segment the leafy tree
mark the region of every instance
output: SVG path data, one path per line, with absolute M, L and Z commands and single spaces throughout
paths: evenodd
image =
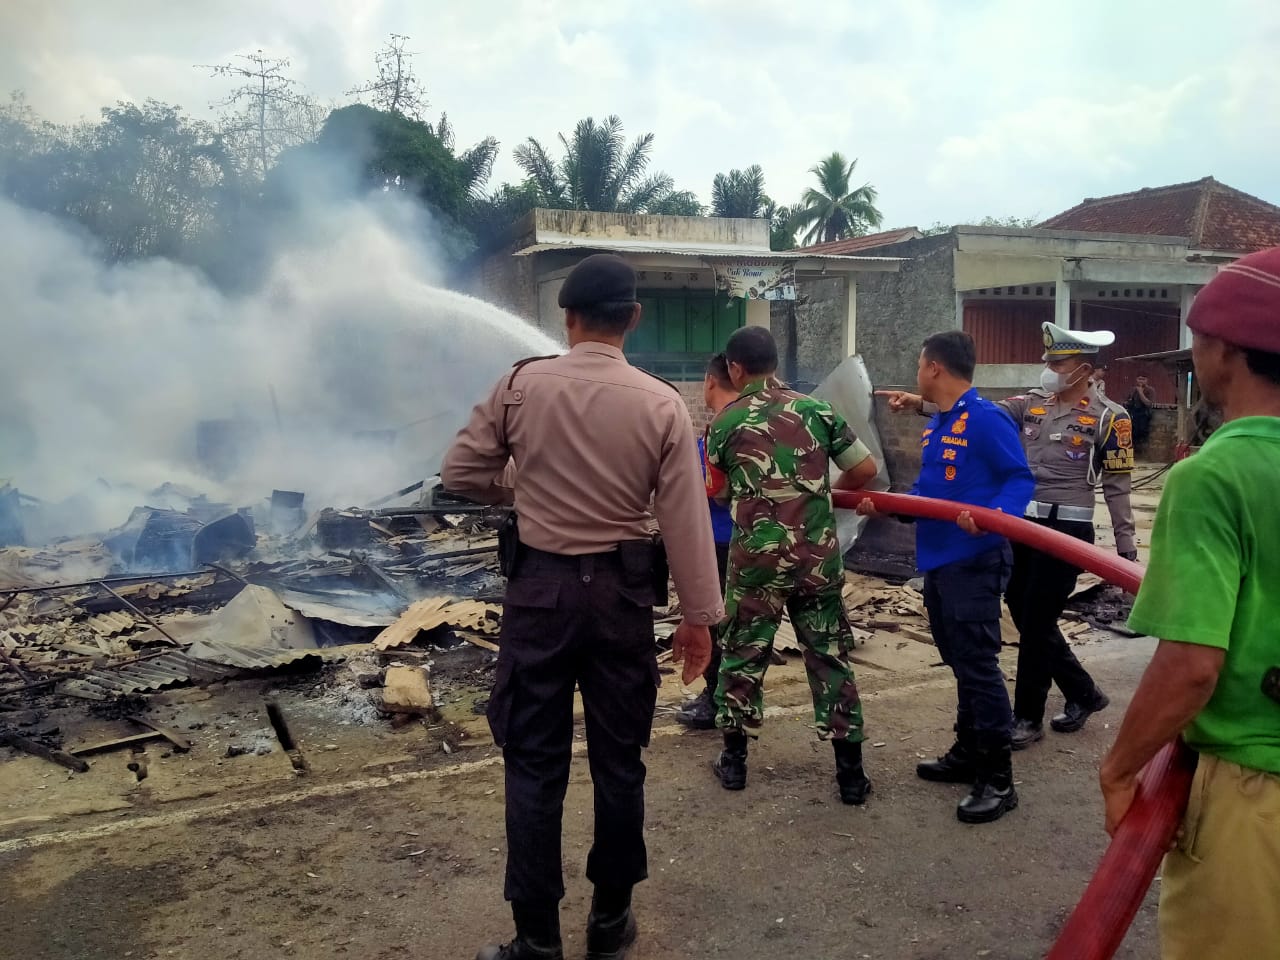
M 514 150 L 515 160 L 537 189 L 540 204 L 547 207 L 620 212 L 644 212 L 673 192 L 673 178 L 663 173 L 645 175 L 654 138 L 652 133 L 645 133 L 627 146 L 621 120 L 614 114 L 598 124 L 590 117 L 579 121 L 571 137 L 559 134 L 564 154 L 557 162 L 537 139 L 531 137 Z
M 467 221 L 479 245 L 486 249 L 492 248 L 509 227 L 530 211 L 539 206 L 539 193 L 537 188 L 530 180 L 515 185 L 504 183 L 496 190 L 486 195 L 474 198 L 470 206 Z
M 210 124 L 184 116 L 178 107 L 148 100 L 141 106 L 124 102 L 102 111 L 101 121 L 62 129 L 38 120 L 17 100 L 0 117 L 0 132 L 7 147 L 0 171 L 6 195 L 22 205 L 79 222 L 98 239 L 107 260 L 123 260 L 161 256 L 202 264 L 211 250 L 223 244 L 236 211 L 239 188 L 236 167 L 217 131 Z
M 368 187 L 400 190 L 415 196 L 435 211 L 455 220 L 459 219 L 466 209 L 471 173 L 427 124 L 400 114 L 377 110 L 367 105 L 357 104 L 333 111 L 327 119 L 315 146 L 321 151 L 350 163 L 359 181 Z
M 999 217 L 986 216 L 968 225 L 986 227 L 1009 227 L 1023 229 L 1035 227 L 1039 221 L 1038 217 L 1023 217 L 1011 216 Z M 921 230 L 922 235 L 931 236 L 948 232 L 952 229 L 954 225 L 936 221 L 928 227 Z
M 652 214 L 693 217 L 701 217 L 706 215 L 706 208 L 692 191 L 677 191 L 673 190 L 647 206 L 646 212 Z
M 767 216 L 774 205 L 764 190 L 764 174 L 760 165 L 752 165 L 744 170 L 732 169 L 728 174 L 718 173 L 713 179 L 711 208 L 713 216 L 728 218 L 759 218 Z
M 817 177 L 818 187 L 806 189 L 801 206 L 794 214 L 792 224 L 797 229 L 806 229 L 804 240 L 805 245 L 864 235 L 870 227 L 879 227 L 883 219 L 875 204 L 878 192 L 869 183 L 856 188 L 851 187 L 851 180 L 857 160 L 847 161 L 841 153 L 836 152 L 824 158 L 809 171 Z
M 409 37 L 392 33 L 382 49 L 375 54 L 377 79 L 349 90 L 348 95 L 360 98 L 367 94 L 373 106 L 378 109 L 402 115 L 415 120 L 421 120 L 428 104 L 425 91 L 413 71 L 412 61 L 416 54 L 405 51 L 405 44 Z
M 325 110 L 314 99 L 297 90 L 295 81 L 285 74 L 291 62 L 284 58 L 269 58 L 259 49 L 254 54 L 238 55 L 233 62 L 219 65 L 201 65 L 215 76 L 229 78 L 238 82 L 229 95 L 213 105 L 231 109 L 222 119 L 223 135 L 233 151 L 243 158 L 242 168 L 245 173 L 262 180 L 282 150 L 315 140 Z
M 770 200 L 764 211 L 764 215 L 770 222 L 770 249 L 777 251 L 791 250 L 796 248 L 795 234 L 796 229 L 793 223 L 796 208 L 776 204 Z
M 490 176 L 499 151 L 499 142 L 495 137 L 489 136 L 458 154 L 455 148 L 455 132 L 448 120 L 447 114 L 442 113 L 438 122 L 434 125 L 429 122 L 425 124 L 428 131 L 435 135 L 463 166 L 468 194 L 474 198 L 484 197 L 483 189 Z

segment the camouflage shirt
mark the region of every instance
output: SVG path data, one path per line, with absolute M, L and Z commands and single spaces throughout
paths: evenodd
M 840 415 L 826 402 L 780 387 L 760 382 L 748 385 L 740 398 L 727 406 L 710 426 L 707 442 L 707 461 L 726 475 L 732 503 L 734 548 L 748 555 L 767 555 L 801 571 L 813 570 L 840 556 L 829 484 L 831 465 L 847 470 L 871 454 Z

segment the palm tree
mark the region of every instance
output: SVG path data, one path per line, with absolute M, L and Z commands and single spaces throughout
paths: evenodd
M 555 161 L 539 141 L 531 137 L 514 151 L 515 160 L 538 189 L 540 203 L 545 206 L 599 211 L 644 212 L 670 195 L 674 186 L 672 178 L 662 172 L 645 177 L 654 138 L 652 133 L 643 134 L 627 146 L 621 120 L 613 114 L 598 125 L 590 116 L 578 122 L 570 139 L 559 133 L 564 152 L 562 159 Z
M 842 153 L 836 152 L 821 160 L 811 171 L 818 179 L 818 189 L 811 188 L 805 191 L 800 208 L 795 212 L 792 223 L 795 229 L 808 228 L 803 241 L 805 245 L 864 235 L 869 227 L 879 227 L 882 221 L 881 213 L 874 205 L 877 195 L 876 189 L 869 184 L 851 190 L 850 183 L 857 160 L 846 161 Z
M 706 215 L 706 208 L 692 191 L 681 191 L 671 190 L 664 196 L 648 204 L 645 212 L 652 214 L 659 215 L 695 217 L 701 217 Z
M 719 173 L 715 175 L 712 187 L 712 216 L 728 218 L 758 218 L 767 216 L 767 210 L 773 203 L 764 191 L 764 175 L 760 165 L 753 165 L 743 170 L 730 170 L 728 174 Z

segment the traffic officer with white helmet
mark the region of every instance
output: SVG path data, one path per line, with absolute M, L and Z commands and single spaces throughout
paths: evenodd
M 1137 558 L 1130 494 L 1133 459 L 1131 419 L 1123 407 L 1103 396 L 1091 380 L 1099 350 L 1115 341 L 1113 332 L 1068 330 L 1045 321 L 1042 387 L 1000 402 L 1017 423 L 1037 488 L 1026 512 L 1027 518 L 1088 542 L 1094 542 L 1095 489 L 1100 485 L 1110 514 L 1118 553 L 1131 561 Z M 1013 747 L 1020 750 L 1043 737 L 1043 717 L 1049 688 L 1056 682 L 1066 700 L 1064 711 L 1049 720 L 1054 731 L 1065 733 L 1081 730 L 1090 715 L 1106 707 L 1109 701 L 1074 655 L 1057 622 L 1076 584 L 1078 569 L 1046 553 L 1014 543 L 1014 567 L 1005 599 L 1021 636 L 1014 704 Z

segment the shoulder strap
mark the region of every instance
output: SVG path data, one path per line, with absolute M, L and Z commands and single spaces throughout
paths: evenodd
M 520 404 L 524 401 L 522 392 L 514 390 L 515 379 L 519 372 L 527 365 L 540 360 L 556 359 L 558 355 L 547 355 L 525 358 L 514 364 L 507 382 L 503 398 L 503 413 L 501 431 L 501 441 L 505 447 L 507 443 L 507 418 L 511 406 Z
M 634 366 L 633 368 L 668 386 L 679 395 L 679 390 L 675 384 L 645 368 L 638 366 Z

